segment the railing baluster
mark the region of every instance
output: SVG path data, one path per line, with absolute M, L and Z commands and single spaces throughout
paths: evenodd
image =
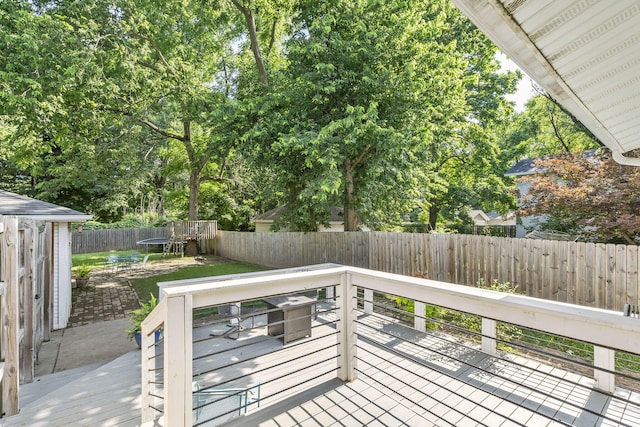
M 595 388 L 602 390 L 609 393 L 613 393 L 615 390 L 615 375 L 612 373 L 615 369 L 615 351 L 605 348 L 597 346 L 594 346 L 594 372 Z M 597 369 L 601 368 L 605 370 Z
M 370 314 L 374 313 L 373 312 L 373 291 L 369 289 L 364 289 L 364 309 L 365 313 Z
M 482 341 L 481 347 L 483 352 L 492 355 L 496 355 L 496 344 L 497 322 L 494 320 L 486 318 L 482 318 L 482 324 L 481 328 L 482 336 L 481 342 Z
M 424 332 L 426 331 L 426 321 L 425 317 L 426 309 L 426 303 L 418 301 L 414 301 L 414 328 L 419 331 Z

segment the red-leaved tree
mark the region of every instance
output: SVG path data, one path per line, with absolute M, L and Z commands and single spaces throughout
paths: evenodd
M 547 226 L 557 230 L 578 232 L 589 239 L 602 242 L 622 241 L 629 244 L 637 244 L 640 239 L 640 167 L 621 166 L 611 158 L 610 152 L 602 149 L 592 154 L 573 154 L 565 153 L 539 160 L 535 164 L 541 172 L 526 178 L 531 184 L 528 194 L 522 196 L 520 214 L 524 216 L 535 215 L 548 215 Z

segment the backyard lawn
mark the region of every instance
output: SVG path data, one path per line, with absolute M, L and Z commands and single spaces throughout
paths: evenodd
M 158 298 L 158 288 L 156 284 L 159 282 L 215 276 L 268 270 L 268 267 L 246 263 L 227 260 L 223 258 L 212 256 L 205 256 L 202 264 L 193 265 L 193 258 L 170 255 L 163 256 L 162 253 L 150 253 L 148 261 L 150 267 L 144 271 L 149 273 L 148 277 L 137 277 L 136 273 L 129 279 L 141 302 L 148 302 L 151 293 Z M 103 269 L 105 259 L 114 254 L 123 257 L 131 255 L 134 251 L 110 251 L 85 254 L 74 254 L 72 258 L 74 269 L 80 266 L 86 266 L 92 269 Z M 154 265 L 161 265 L 165 263 L 175 263 L 177 268 L 173 271 L 152 275 Z M 185 262 L 184 267 L 179 264 Z
M 140 278 L 132 278 L 130 282 L 142 302 L 146 302 L 150 297 L 150 293 L 158 298 L 158 288 L 156 284 L 160 282 L 224 275 L 268 270 L 267 267 L 235 261 L 224 262 L 208 265 L 193 265 L 184 267 L 172 272 L 163 274 Z

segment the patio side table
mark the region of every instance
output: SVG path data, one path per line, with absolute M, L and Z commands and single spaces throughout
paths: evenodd
M 304 337 L 311 336 L 311 313 L 312 307 L 317 301 L 304 295 L 293 294 L 262 299 L 270 309 L 280 309 L 268 312 L 268 334 L 272 336 L 277 336 L 282 335 L 283 342 L 284 344 Z

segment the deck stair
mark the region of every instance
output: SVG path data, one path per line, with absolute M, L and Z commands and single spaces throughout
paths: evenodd
M 35 382 L 21 386 L 21 409 L 19 414 L 0 419 L 0 427 L 21 426 L 27 425 L 33 427 L 68 426 L 139 426 L 141 413 L 140 386 L 140 351 L 134 350 L 108 363 L 73 369 L 35 378 Z

